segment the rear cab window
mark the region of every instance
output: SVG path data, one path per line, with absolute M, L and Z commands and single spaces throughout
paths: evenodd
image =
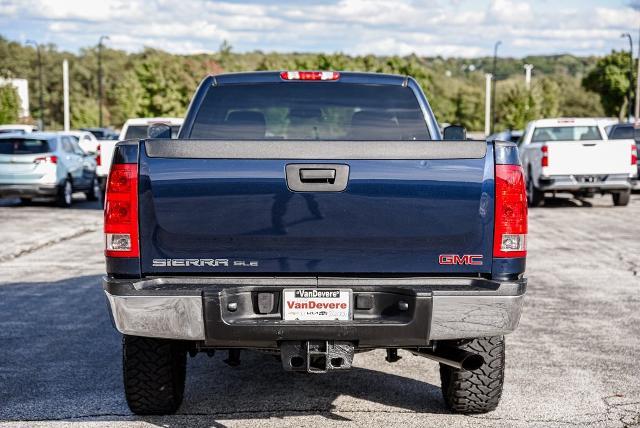
M 610 138 L 611 139 L 634 139 L 635 137 L 634 128 L 631 126 L 619 126 L 614 128 L 613 129 L 611 133 Z
M 124 138 L 125 140 L 130 139 L 143 139 L 147 138 L 147 134 L 149 125 L 131 125 L 127 127 Z M 171 132 L 172 138 L 176 138 L 178 134 L 180 127 L 179 125 L 171 125 Z
M 279 140 L 382 140 L 399 141 L 431 139 L 423 113 L 411 88 L 393 85 L 341 83 L 337 84 L 292 82 L 288 83 L 275 83 L 213 86 L 208 91 L 198 112 L 189 138 L 202 139 Z
M 0 155 L 42 154 L 51 152 L 55 150 L 53 141 L 41 139 L 7 138 L 9 139 L 0 139 Z
M 603 139 L 599 129 L 597 126 L 561 126 L 557 127 L 538 127 L 534 130 L 531 141 L 532 142 L 561 141 L 601 140 Z

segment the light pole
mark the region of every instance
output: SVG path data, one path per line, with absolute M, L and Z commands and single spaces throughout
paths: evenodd
M 627 94 L 628 102 L 628 122 L 630 122 L 633 110 L 633 106 L 634 104 L 632 98 L 633 98 L 632 94 L 633 90 L 632 87 L 634 82 L 633 75 L 633 43 L 631 35 L 628 33 L 623 33 L 620 37 L 627 37 L 629 42 L 630 48 L 629 53 L 630 57 L 629 80 L 629 85 Z
M 639 31 L 639 40 L 638 47 L 639 51 L 638 56 L 638 67 L 636 79 L 636 85 L 635 108 L 635 122 L 640 124 L 640 29 Z
M 486 73 L 485 76 L 485 128 L 484 130 L 485 134 L 485 138 L 490 135 L 490 124 L 491 100 L 491 86 L 493 77 L 490 73 Z
M 531 74 L 532 70 L 535 66 L 531 64 L 524 64 L 525 74 L 525 86 L 527 90 L 530 90 L 531 84 Z
M 99 127 L 102 128 L 103 126 L 102 101 L 103 90 L 102 85 L 102 56 L 103 40 L 109 40 L 109 36 L 100 36 L 98 46 L 98 95 L 99 117 Z
M 495 109 L 496 101 L 496 82 L 497 84 L 496 78 L 497 56 L 498 47 L 501 45 L 502 41 L 497 41 L 494 46 L 494 51 L 492 73 L 493 85 L 491 98 L 492 98 L 491 110 L 492 114 L 491 129 L 491 133 L 493 134 L 495 129 L 496 115 Z
M 39 82 L 39 117 L 40 123 L 39 130 L 45 130 L 44 117 L 44 112 L 43 89 L 43 78 L 42 63 L 41 50 L 40 46 L 36 41 L 32 40 L 27 40 L 26 43 L 28 45 L 33 45 L 36 49 L 38 66 Z

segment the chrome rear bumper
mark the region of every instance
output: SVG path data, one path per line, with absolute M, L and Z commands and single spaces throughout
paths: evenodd
M 186 340 L 204 340 L 204 322 L 202 308 L 202 297 L 195 296 L 117 296 L 105 291 L 111 310 L 112 318 L 117 329 L 123 334 L 139 336 L 177 339 Z
M 631 189 L 633 184 L 631 176 L 625 175 L 621 175 L 599 175 L 587 176 L 569 175 L 542 177 L 539 180 L 539 189 L 545 191 L 560 191 L 575 192 L 591 190 L 596 191 L 622 191 Z M 589 181 L 593 177 L 595 181 Z
M 104 277 L 104 288 L 115 326 L 122 334 L 183 340 L 202 341 L 208 346 L 273 347 L 281 340 L 345 340 L 359 343 L 359 347 L 426 346 L 430 341 L 504 335 L 512 332 L 517 327 L 522 311 L 527 279 L 501 282 L 472 278 L 351 279 L 332 279 L 322 287 L 351 288 L 355 296 L 362 294 L 371 295 L 374 302 L 370 310 L 354 309 L 354 320 L 341 322 L 285 322 L 278 311 L 264 315 L 256 313 L 253 299 L 258 292 L 280 293 L 283 287 L 295 286 L 274 278 L 266 280 L 260 279 L 252 286 L 250 278 L 232 279 L 196 279 L 166 278 L 130 283 Z M 408 302 L 408 308 L 401 312 L 395 309 L 399 301 Z M 236 303 L 234 310 L 229 309 L 232 302 Z

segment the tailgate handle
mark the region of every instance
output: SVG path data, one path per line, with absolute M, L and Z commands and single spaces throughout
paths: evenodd
M 342 164 L 317 164 L 306 163 L 302 164 L 286 164 L 286 179 L 289 190 L 296 192 L 341 192 L 346 189 L 349 177 L 350 165 Z
M 300 169 L 300 178 L 301 182 L 306 183 L 328 183 L 333 184 L 335 181 L 336 173 L 336 169 Z
M 596 146 L 598 144 L 596 143 L 582 143 L 583 146 L 588 147 Z

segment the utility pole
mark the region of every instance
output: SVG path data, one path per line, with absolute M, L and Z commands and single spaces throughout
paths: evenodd
M 525 74 L 525 85 L 527 90 L 530 90 L 531 84 L 531 75 L 532 69 L 535 67 L 531 64 L 524 64 Z
M 495 132 L 494 131 L 496 119 L 495 105 L 496 93 L 496 75 L 497 59 L 497 55 L 498 47 L 501 45 L 502 41 L 497 41 L 494 46 L 493 66 L 491 75 L 493 79 L 493 84 L 492 95 L 493 103 L 491 106 L 491 113 L 492 118 L 491 125 L 491 133 Z
M 44 112 L 43 89 L 43 75 L 42 66 L 41 47 L 36 41 L 32 40 L 27 40 L 26 43 L 28 45 L 30 44 L 36 47 L 39 78 L 39 126 L 39 130 L 44 131 L 45 127 L 44 118 Z
M 633 78 L 633 72 L 634 68 L 633 59 L 633 43 L 631 35 L 628 33 L 623 33 L 620 37 L 627 37 L 629 42 L 630 48 L 629 53 L 630 57 L 629 80 L 629 85 L 627 93 L 628 105 L 628 122 L 631 122 L 631 120 L 633 109 L 633 92 L 632 88 L 634 79 Z
M 640 127 L 640 31 L 639 29 L 638 58 L 638 64 L 637 75 L 636 86 L 635 107 L 635 120 L 636 124 Z
M 487 72 L 485 75 L 485 128 L 484 126 L 485 137 L 488 137 L 490 135 L 491 125 L 491 95 L 492 81 L 493 75 Z
M 102 98 L 103 96 L 102 77 L 102 56 L 103 40 L 109 40 L 109 36 L 100 36 L 98 46 L 98 95 L 99 117 L 99 127 L 103 128 Z
M 69 74 L 68 63 L 67 59 L 63 59 L 63 94 L 64 116 L 64 131 L 69 131 L 70 129 L 69 99 Z

